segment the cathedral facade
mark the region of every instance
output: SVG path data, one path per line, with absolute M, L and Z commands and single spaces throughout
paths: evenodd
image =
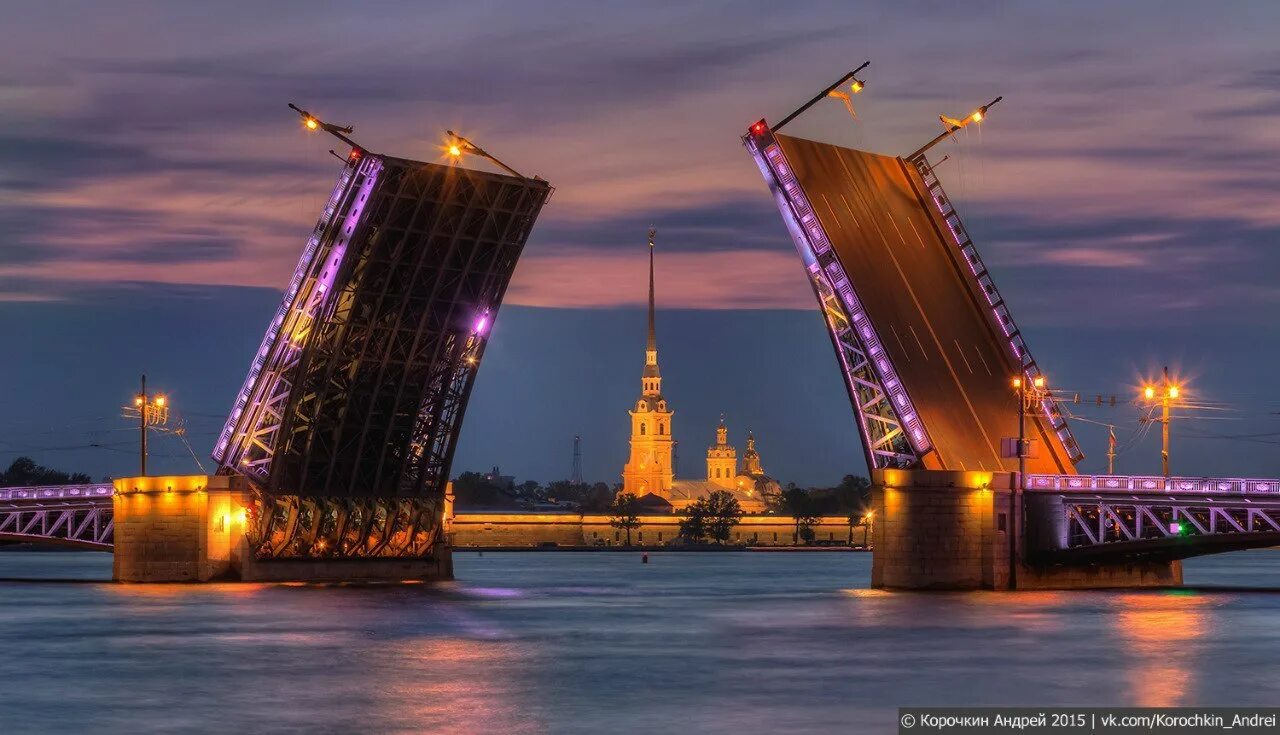
M 781 492 L 778 483 L 764 473 L 752 433 L 748 432 L 747 443 L 740 468 L 736 448 L 728 443 L 728 430 L 722 417 L 716 432 L 716 443 L 708 447 L 706 455 L 706 471 L 704 480 L 677 480 L 673 470 L 674 447 L 672 419 L 674 413 L 663 396 L 658 359 L 655 324 L 654 230 L 649 231 L 649 278 L 648 331 L 641 394 L 629 412 L 631 421 L 630 456 L 622 471 L 623 492 L 636 495 L 649 507 L 669 506 L 676 513 L 717 490 L 729 492 L 736 498 L 745 514 L 765 513 L 772 496 Z

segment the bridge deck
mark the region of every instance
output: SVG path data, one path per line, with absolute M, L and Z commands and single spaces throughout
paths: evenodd
M 928 201 L 924 182 L 914 168 L 900 159 L 777 134 L 776 138 L 814 209 L 933 442 L 933 450 L 923 458 L 927 466 L 942 469 L 1016 471 L 1016 460 L 1000 458 L 1000 439 L 1017 435 L 1017 404 L 1008 382 L 1019 370 L 973 277 L 963 272 L 956 245 L 948 238 L 946 224 Z M 1029 472 L 1060 473 L 1073 471 L 1067 450 L 1041 417 L 1027 413 L 1027 436 L 1038 440 L 1039 456 L 1027 460 Z

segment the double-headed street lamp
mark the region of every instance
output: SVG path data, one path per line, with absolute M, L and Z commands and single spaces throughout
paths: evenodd
M 1028 380 L 1021 376 L 1013 377 L 1011 383 L 1018 396 L 1018 424 L 1017 457 L 1019 461 L 1019 483 L 1024 482 L 1025 474 L 1025 460 L 1028 455 L 1028 443 L 1025 433 L 1025 420 L 1028 404 L 1033 405 L 1039 403 L 1047 392 L 1045 388 L 1046 382 L 1043 375 L 1035 375 L 1028 386 Z
M 146 377 L 142 374 L 141 381 L 141 390 L 134 398 L 134 407 L 138 410 L 140 433 L 140 476 L 147 476 L 147 430 L 150 425 L 162 426 L 167 423 L 169 415 L 169 400 L 164 394 L 148 395 L 146 387 Z
M 1161 415 L 1159 419 L 1145 417 L 1142 421 L 1154 421 L 1162 424 L 1162 473 L 1164 477 L 1170 477 L 1170 409 L 1172 404 L 1181 398 L 1181 388 L 1169 376 L 1168 368 L 1165 366 L 1163 373 L 1163 384 L 1159 386 L 1148 384 L 1144 386 L 1142 396 L 1149 404 L 1155 401 L 1159 401 L 1161 408 Z

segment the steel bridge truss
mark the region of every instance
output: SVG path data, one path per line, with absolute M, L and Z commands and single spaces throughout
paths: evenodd
M 821 309 L 839 362 L 846 389 L 858 420 L 859 431 L 868 465 L 872 469 L 919 466 L 923 456 L 931 450 L 932 444 L 906 390 L 885 353 L 882 344 L 829 240 L 772 133 L 767 131 L 744 136 L 743 142 L 755 160 L 770 188 L 800 256 Z
M 552 192 L 548 182 L 353 151 L 309 240 L 281 304 L 268 329 L 213 454 L 224 471 L 246 475 L 255 493 L 249 539 L 259 558 L 322 557 L 415 557 L 429 554 L 440 536 L 442 502 L 464 412 L 490 329 L 535 219 Z
M 1082 553 L 1148 554 L 1175 558 L 1210 552 L 1280 544 L 1280 479 L 1203 478 L 1097 475 L 1028 475 L 1026 489 L 1029 507 L 1040 507 L 1040 522 L 1057 530 L 1038 546 L 1045 550 Z
M 0 489 L 0 540 L 50 543 L 90 549 L 110 551 L 113 547 L 113 489 L 110 484 L 54 486 Z
M 334 303 L 308 346 L 307 359 L 296 375 L 298 387 L 287 403 L 269 488 L 275 493 L 317 496 L 442 497 L 464 407 L 485 345 L 485 339 L 535 217 L 550 191 L 546 184 L 507 176 L 485 175 L 388 159 L 378 189 L 369 196 L 370 227 L 377 230 L 356 240 L 347 256 L 349 270 L 335 288 Z
M 333 191 L 308 241 L 278 310 L 269 326 L 212 455 L 222 466 L 239 471 L 259 483 L 267 482 L 277 446 L 279 432 L 309 337 L 331 299 L 334 281 L 381 165 L 380 159 L 371 157 L 358 161 L 350 161 L 344 166 Z
M 431 558 L 437 544 L 443 542 L 443 529 L 439 520 L 442 504 L 432 499 L 418 498 L 318 498 L 291 496 L 272 497 L 263 495 L 252 507 L 250 541 L 257 559 L 318 558 Z
M 1261 505 L 1248 504 L 1224 506 L 1206 499 L 1185 497 L 1164 499 L 1092 500 L 1070 499 L 1064 506 L 1068 522 L 1067 549 L 1121 542 L 1226 534 L 1248 534 L 1265 533 L 1280 536 L 1280 503 Z

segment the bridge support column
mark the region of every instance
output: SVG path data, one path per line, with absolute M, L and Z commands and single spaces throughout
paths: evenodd
M 119 582 L 200 582 L 223 578 L 233 578 L 238 554 L 243 545 L 248 489 L 243 479 L 238 477 L 197 475 L 193 476 L 149 476 L 114 480 L 114 546 L 113 579 Z
M 447 540 L 441 539 L 427 558 L 311 558 L 255 559 L 246 534 L 247 510 L 253 502 L 252 490 L 241 476 L 153 476 L 117 479 L 114 483 L 114 582 L 203 582 L 217 580 L 256 582 L 304 581 L 367 581 L 444 580 L 453 578 L 452 559 Z
M 1181 584 L 1181 567 L 1179 562 L 1111 562 L 1082 565 L 1042 565 L 1028 562 L 1024 532 L 1023 492 L 1017 490 L 1016 473 L 885 469 L 872 472 L 872 497 L 875 516 L 872 587 L 906 589 L 987 589 L 991 590 L 1174 586 Z M 1033 507 L 1030 525 L 1037 528 L 1053 519 L 1042 518 Z

